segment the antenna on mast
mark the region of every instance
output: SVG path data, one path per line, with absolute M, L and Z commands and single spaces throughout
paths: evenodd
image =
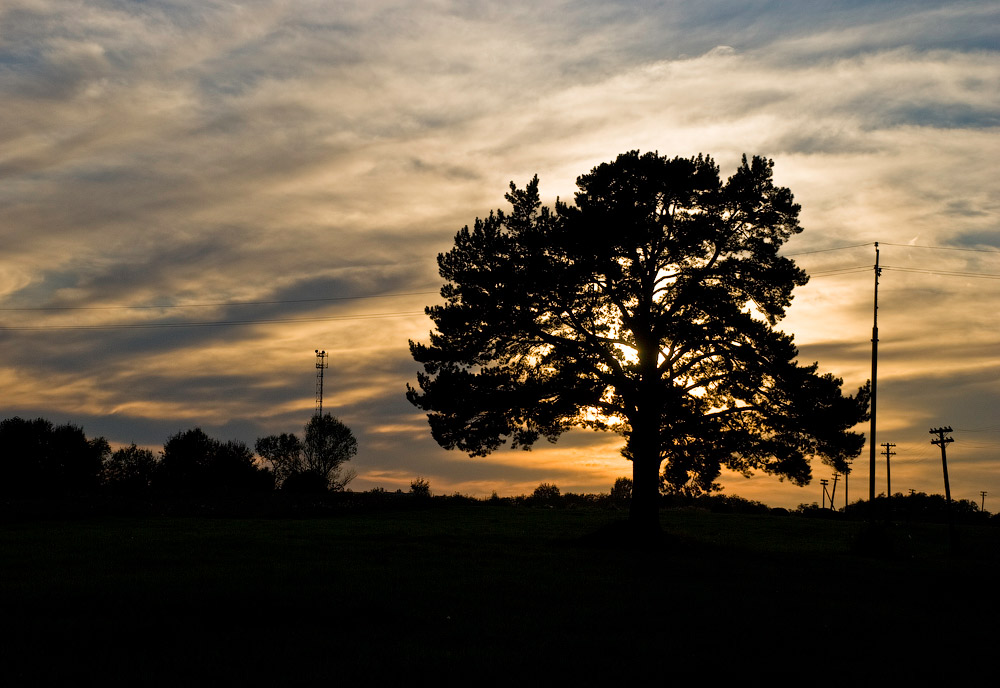
M 325 350 L 315 350 L 317 374 L 316 383 L 316 401 L 315 414 L 317 417 L 322 416 L 324 369 L 328 368 L 327 353 Z

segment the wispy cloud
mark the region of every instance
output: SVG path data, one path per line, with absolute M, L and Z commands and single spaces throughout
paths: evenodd
M 997 137 L 1000 114 L 1000 60 L 996 49 L 1000 10 L 990 2 L 802 3 L 545 2 L 507 8 L 485 2 L 203 2 L 84 2 L 8 0 L 0 10 L 0 218 L 5 245 L 0 266 L 0 382 L 5 390 L 3 414 L 43 415 L 76 422 L 117 442 L 157 443 L 193 423 L 252 442 L 257 433 L 299 430 L 312 409 L 312 350 L 332 351 L 329 405 L 360 433 L 359 485 L 404 473 L 428 475 L 439 489 L 514 489 L 549 476 L 565 489 L 607 489 L 614 475 L 628 472 L 613 438 L 576 432 L 554 447 L 474 461 L 437 449 L 401 391 L 415 371 L 405 341 L 425 338 L 430 323 L 419 313 L 438 284 L 434 259 L 462 225 L 502 204 L 506 185 L 539 174 L 546 199 L 572 196 L 576 176 L 628 149 L 648 149 L 676 155 L 713 154 L 726 172 L 744 152 L 774 157 L 778 181 L 790 187 L 803 206 L 804 232 L 788 252 L 882 242 L 885 272 L 882 284 L 886 431 L 920 443 L 926 422 L 961 424 L 954 412 L 998 442 L 985 403 L 997 396 L 994 309 L 1000 290 L 995 280 L 944 273 L 1000 273 L 995 254 L 903 248 L 905 244 L 989 249 L 998 247 Z M 872 273 L 829 273 L 874 262 L 870 246 L 799 257 L 816 278 L 800 292 L 785 324 L 812 358 L 857 386 L 868 376 Z M 731 488 L 795 504 L 803 491 L 740 478 Z M 933 490 L 932 478 L 901 467 L 900 479 Z M 55 329 L 118 325 L 124 329 Z

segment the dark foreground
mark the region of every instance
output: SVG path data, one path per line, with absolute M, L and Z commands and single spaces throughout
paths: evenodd
M 623 545 L 614 524 L 620 512 L 448 505 L 415 510 L 296 519 L 105 517 L 70 520 L 10 519 L 0 525 L 0 685 L 289 685 L 415 683 L 482 685 L 622 685 L 631 678 L 646 678 L 652 686 L 743 682 L 873 685 L 918 678 L 918 685 L 992 676 L 1000 631 L 996 589 L 1000 582 L 1000 543 L 996 528 L 962 529 L 963 555 L 948 556 L 947 530 L 938 526 L 891 527 L 882 537 L 893 546 L 891 556 L 870 556 L 857 550 L 862 524 L 787 516 L 663 512 L 664 540 L 649 549 Z

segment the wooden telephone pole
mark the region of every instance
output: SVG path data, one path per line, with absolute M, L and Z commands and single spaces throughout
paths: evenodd
M 931 429 L 929 433 L 938 435 L 938 439 L 930 441 L 932 444 L 940 446 L 941 450 L 945 492 L 947 507 L 950 514 L 951 504 L 950 487 L 947 464 L 946 453 L 946 445 L 954 441 L 952 437 L 945 437 L 945 434 L 953 432 L 952 427 L 946 427 Z
M 957 552 L 958 547 L 952 512 L 949 478 L 948 474 L 946 454 L 946 445 L 954 441 L 952 437 L 945 437 L 946 434 L 953 432 L 952 427 L 931 428 L 930 433 L 938 436 L 938 439 L 930 441 L 932 444 L 939 445 L 941 449 L 946 501 L 946 511 L 949 528 L 949 536 L 952 555 Z
M 885 448 L 882 454 L 886 457 L 887 477 L 887 498 L 891 501 L 892 495 L 891 484 L 890 457 L 897 454 L 890 449 L 896 446 L 894 443 L 882 443 L 881 446 Z
M 879 251 L 878 242 L 875 242 L 875 267 L 874 299 L 872 343 L 870 418 L 870 435 L 869 439 L 870 449 L 869 511 L 873 518 L 874 510 L 876 462 L 876 416 L 877 380 L 878 328 L 877 324 L 878 304 L 878 289 L 881 270 L 879 266 Z

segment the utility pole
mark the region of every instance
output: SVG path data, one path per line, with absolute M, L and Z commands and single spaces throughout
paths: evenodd
M 896 446 L 894 443 L 883 443 L 879 446 L 885 447 L 882 453 L 886 458 L 887 474 L 887 496 L 891 502 L 892 494 L 891 487 L 890 457 L 897 454 L 890 449 Z
M 822 508 L 826 509 L 825 508 L 826 501 L 828 480 L 826 479 L 821 479 L 820 482 L 822 486 Z
M 876 426 L 877 374 L 878 335 L 877 317 L 878 311 L 878 289 L 881 270 L 879 266 L 879 249 L 878 242 L 875 242 L 875 265 L 873 325 L 872 337 L 871 389 L 870 412 L 870 435 L 869 439 L 870 449 L 869 511 L 873 520 L 874 514 L 876 459 Z
M 835 509 L 834 503 L 834 499 L 836 491 L 837 484 L 839 479 L 839 473 L 835 472 L 833 475 L 833 485 L 832 490 L 830 494 L 830 500 L 831 510 Z
M 941 449 L 946 501 L 946 510 L 949 528 L 950 543 L 952 553 L 955 555 L 957 548 L 956 536 L 952 514 L 950 490 L 946 456 L 946 445 L 954 441 L 952 437 L 945 437 L 946 433 L 954 432 L 950 426 L 938 428 L 931 428 L 930 433 L 938 436 L 938 439 L 930 441 L 932 444 L 939 445 Z
M 981 512 L 985 512 L 984 511 L 985 496 L 988 494 L 987 493 L 986 491 L 981 491 L 981 499 L 982 497 L 981 506 Z
M 327 359 L 328 355 L 326 351 L 315 350 L 316 358 L 317 377 L 316 382 L 316 400 L 315 415 L 318 417 L 322 417 L 323 391 L 324 371 L 328 366 Z
M 844 474 L 845 484 L 844 494 L 845 498 L 845 505 L 844 509 L 846 514 L 849 503 L 848 494 L 848 485 L 849 483 L 848 478 L 851 471 L 851 463 L 852 462 L 848 461 L 848 467 Z
M 951 498 L 946 456 L 946 445 L 954 441 L 954 439 L 949 437 L 945 438 L 945 434 L 953 432 L 951 426 L 939 428 L 931 429 L 929 433 L 938 435 L 938 439 L 930 441 L 932 444 L 940 446 L 941 450 L 946 502 L 950 511 Z

